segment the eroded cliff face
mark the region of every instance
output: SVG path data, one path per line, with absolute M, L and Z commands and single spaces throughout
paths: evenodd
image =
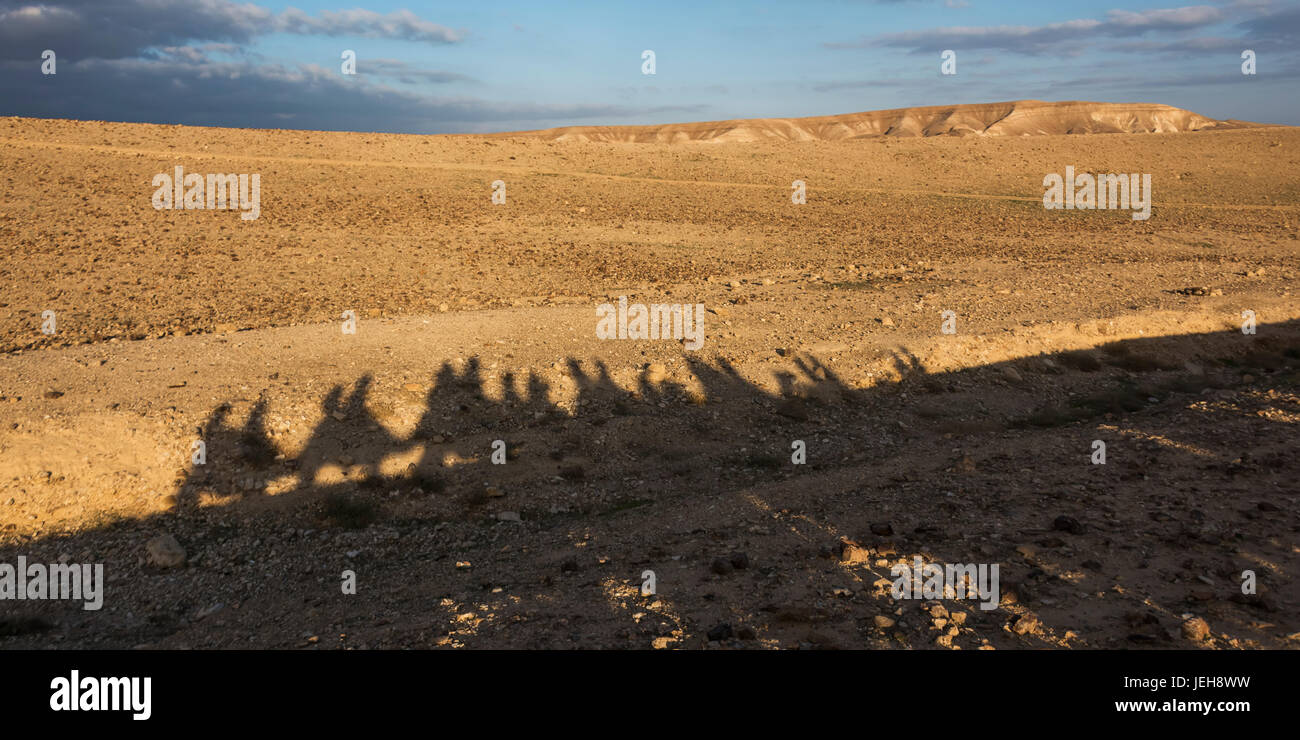
M 500 136 L 532 136 L 555 140 L 652 143 L 674 143 L 684 141 L 742 142 L 769 139 L 796 141 L 831 141 L 873 136 L 910 137 L 952 135 L 1012 136 L 1099 133 L 1168 133 L 1252 125 L 1237 121 L 1220 121 L 1167 105 L 1142 103 L 1052 102 L 1024 100 L 998 103 L 918 107 L 804 118 L 768 118 L 641 126 L 578 126 L 505 134 Z

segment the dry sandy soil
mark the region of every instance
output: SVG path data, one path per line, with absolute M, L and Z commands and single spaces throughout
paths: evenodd
M 1176 132 L 1081 135 L 1077 109 L 1059 132 L 997 136 L 989 111 L 921 112 L 878 136 L 832 133 L 867 125 L 772 122 L 699 127 L 697 136 L 572 129 L 507 136 L 428 137 L 0 119 L 0 549 L 0 563 L 104 562 L 109 581 L 102 611 L 67 602 L 0 602 L 0 647 L 515 648 L 1292 648 L 1300 646 L 1300 382 L 1300 129 L 1213 123 L 1187 113 Z M 1122 211 L 1046 211 L 1041 179 L 1070 165 L 1080 172 L 1152 174 L 1155 205 L 1147 222 Z M 152 177 L 179 164 L 194 173 L 261 173 L 261 218 L 244 222 L 235 211 L 154 210 Z M 969 600 L 893 600 L 889 567 L 918 555 L 928 562 L 1000 564 L 1001 605 L 985 611 Z M 704 342 L 597 340 L 595 306 L 620 296 L 635 302 L 704 304 Z M 171 534 L 185 551 L 180 565 L 147 553 L 146 541 Z M 1168 130 L 1104 110 L 1089 121 L 1138 121 L 1136 131 Z M 791 181 L 807 182 L 807 204 L 791 203 Z M 1257 573 L 1258 594 L 1241 593 L 1242 571 Z M 644 570 L 655 571 L 657 594 L 639 594 Z M 1107 443 L 1107 464 L 1091 464 L 1093 440 Z M 1245 309 L 1258 315 L 1256 335 L 1239 331 Z M 343 571 L 355 571 L 358 594 L 341 593 Z M 206 442 L 206 465 L 191 464 L 191 444 Z M 807 464 L 791 463 L 792 441 L 806 443 Z M 940 332 L 943 310 L 957 314 L 956 334 Z M 507 182 L 507 203 L 491 204 L 496 179 Z M 41 333 L 42 312 L 55 311 L 57 333 Z M 493 441 L 507 443 L 507 463 L 492 464 Z M 341 331 L 345 310 L 359 315 L 356 334 Z

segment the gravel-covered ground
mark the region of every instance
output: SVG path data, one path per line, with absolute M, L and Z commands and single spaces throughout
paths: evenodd
M 208 129 L 0 118 L 0 168 L 7 190 L 0 221 L 0 563 L 104 563 L 108 583 L 101 611 L 66 602 L 0 601 L 0 647 L 576 647 L 1274 648 L 1298 646 L 1300 335 L 1296 129 L 1266 128 L 1180 134 L 851 140 L 840 142 L 657 145 Z M 1079 171 L 1152 173 L 1155 206 L 1148 222 L 1114 211 L 1045 211 L 1041 179 L 1069 164 Z M 260 172 L 261 217 L 247 222 L 231 211 L 154 210 L 151 177 L 180 163 L 190 172 Z M 704 345 L 596 338 L 596 306 L 622 296 L 633 302 L 703 304 Z M 928 562 L 999 564 L 1000 603 L 987 611 L 969 599 L 892 599 L 890 567 L 919 557 Z M 790 203 L 790 181 L 808 182 L 807 204 Z M 507 182 L 507 203 L 493 206 L 491 181 Z M 1241 333 L 1242 310 L 1256 312 L 1257 334 Z M 205 441 L 206 465 L 191 463 L 193 441 Z M 343 311 L 356 311 L 357 333 L 342 333 Z M 1094 439 L 1106 443 L 1106 465 L 1092 464 Z M 941 311 L 954 311 L 956 334 L 941 332 Z M 40 332 L 45 310 L 56 312 L 57 333 Z M 1256 573 L 1257 594 L 1241 593 L 1245 570 Z M 640 594 L 644 571 L 654 571 L 656 594 Z M 355 574 L 356 594 L 343 594 L 344 571 Z M 806 464 L 791 462 L 796 440 L 806 448 Z

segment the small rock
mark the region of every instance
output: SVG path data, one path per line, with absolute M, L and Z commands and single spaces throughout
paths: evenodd
M 166 534 L 151 539 L 145 544 L 149 562 L 153 565 L 164 568 L 173 568 L 184 564 L 186 559 L 186 552 L 172 534 Z
M 645 371 L 645 379 L 648 383 L 655 384 L 663 382 L 667 377 L 667 367 L 661 363 L 650 363 Z
M 747 553 L 741 552 L 733 553 L 730 557 L 730 564 L 737 570 L 743 570 L 749 568 L 749 558 Z
M 733 636 L 733 629 L 729 623 L 721 623 L 712 628 L 708 631 L 707 636 L 709 641 L 722 641 L 728 639 Z
M 1084 528 L 1080 522 L 1072 517 L 1063 515 L 1057 517 L 1054 521 L 1053 528 L 1058 531 L 1062 531 L 1077 535 L 1083 534 Z
M 710 568 L 713 573 L 720 575 L 728 575 L 734 571 L 734 567 L 729 560 L 720 557 L 713 560 Z
M 1244 594 L 1236 591 L 1228 600 L 1234 602 L 1258 608 L 1268 612 L 1276 612 L 1278 608 L 1274 601 L 1266 594 L 1262 592 L 1254 594 Z
M 1038 629 L 1040 623 L 1036 616 L 1030 613 L 1020 615 L 1012 626 L 1012 630 L 1018 635 L 1024 635 Z
M 840 562 L 848 564 L 849 563 L 866 562 L 870 560 L 871 553 L 869 549 L 863 548 L 852 542 L 845 541 L 841 542 L 839 558 Z
M 882 630 L 890 629 L 896 624 L 896 620 L 886 615 L 876 615 L 873 620 L 876 627 Z
M 1182 623 L 1182 633 L 1185 638 L 1194 642 L 1201 642 L 1210 636 L 1210 629 L 1207 623 L 1203 618 L 1198 617 L 1194 617 L 1187 620 Z

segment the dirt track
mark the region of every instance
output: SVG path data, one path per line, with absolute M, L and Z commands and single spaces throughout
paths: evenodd
M 1207 620 L 1206 647 L 1296 647 L 1300 340 L 1298 131 L 1282 127 L 1178 134 L 653 145 L 202 129 L 1 119 L 0 163 L 9 194 L 0 210 L 0 409 L 0 560 L 105 562 L 111 581 L 102 612 L 31 601 L 0 615 L 0 646 L 175 647 L 754 647 L 1182 647 L 1185 615 Z M 928 561 L 1001 564 L 1003 604 L 992 612 L 947 599 L 965 622 L 892 599 L 876 582 L 918 553 Z M 1124 211 L 1044 211 L 1041 178 L 1068 165 L 1089 172 L 1151 172 L 1156 189 L 1151 220 L 1134 223 Z M 194 172 L 261 172 L 261 218 L 247 223 L 232 212 L 153 210 L 149 178 L 179 163 Z M 622 294 L 634 301 L 704 304 L 705 346 L 691 353 L 673 341 L 598 341 L 593 308 Z M 188 552 L 182 569 L 146 563 L 144 541 L 171 532 Z M 713 561 L 744 552 L 748 567 L 715 574 Z M 208 465 L 189 465 L 191 441 L 208 442 Z M 1260 595 L 1240 594 L 1242 570 L 1258 573 Z M 790 204 L 790 181 L 808 182 L 808 204 Z M 657 597 L 636 590 L 643 570 L 656 571 Z M 1257 312 L 1258 335 L 1240 333 L 1241 310 Z M 357 572 L 359 595 L 340 593 L 342 570 Z M 791 465 L 791 441 L 807 442 L 808 464 Z M 490 204 L 494 179 L 507 181 L 507 205 Z M 342 310 L 360 315 L 355 336 L 340 332 Z M 1089 463 L 1094 439 L 1107 442 L 1107 465 Z M 495 439 L 511 448 L 505 466 L 489 462 Z M 957 334 L 939 333 L 942 310 L 957 313 Z M 55 336 L 39 332 L 43 310 L 59 317 Z

